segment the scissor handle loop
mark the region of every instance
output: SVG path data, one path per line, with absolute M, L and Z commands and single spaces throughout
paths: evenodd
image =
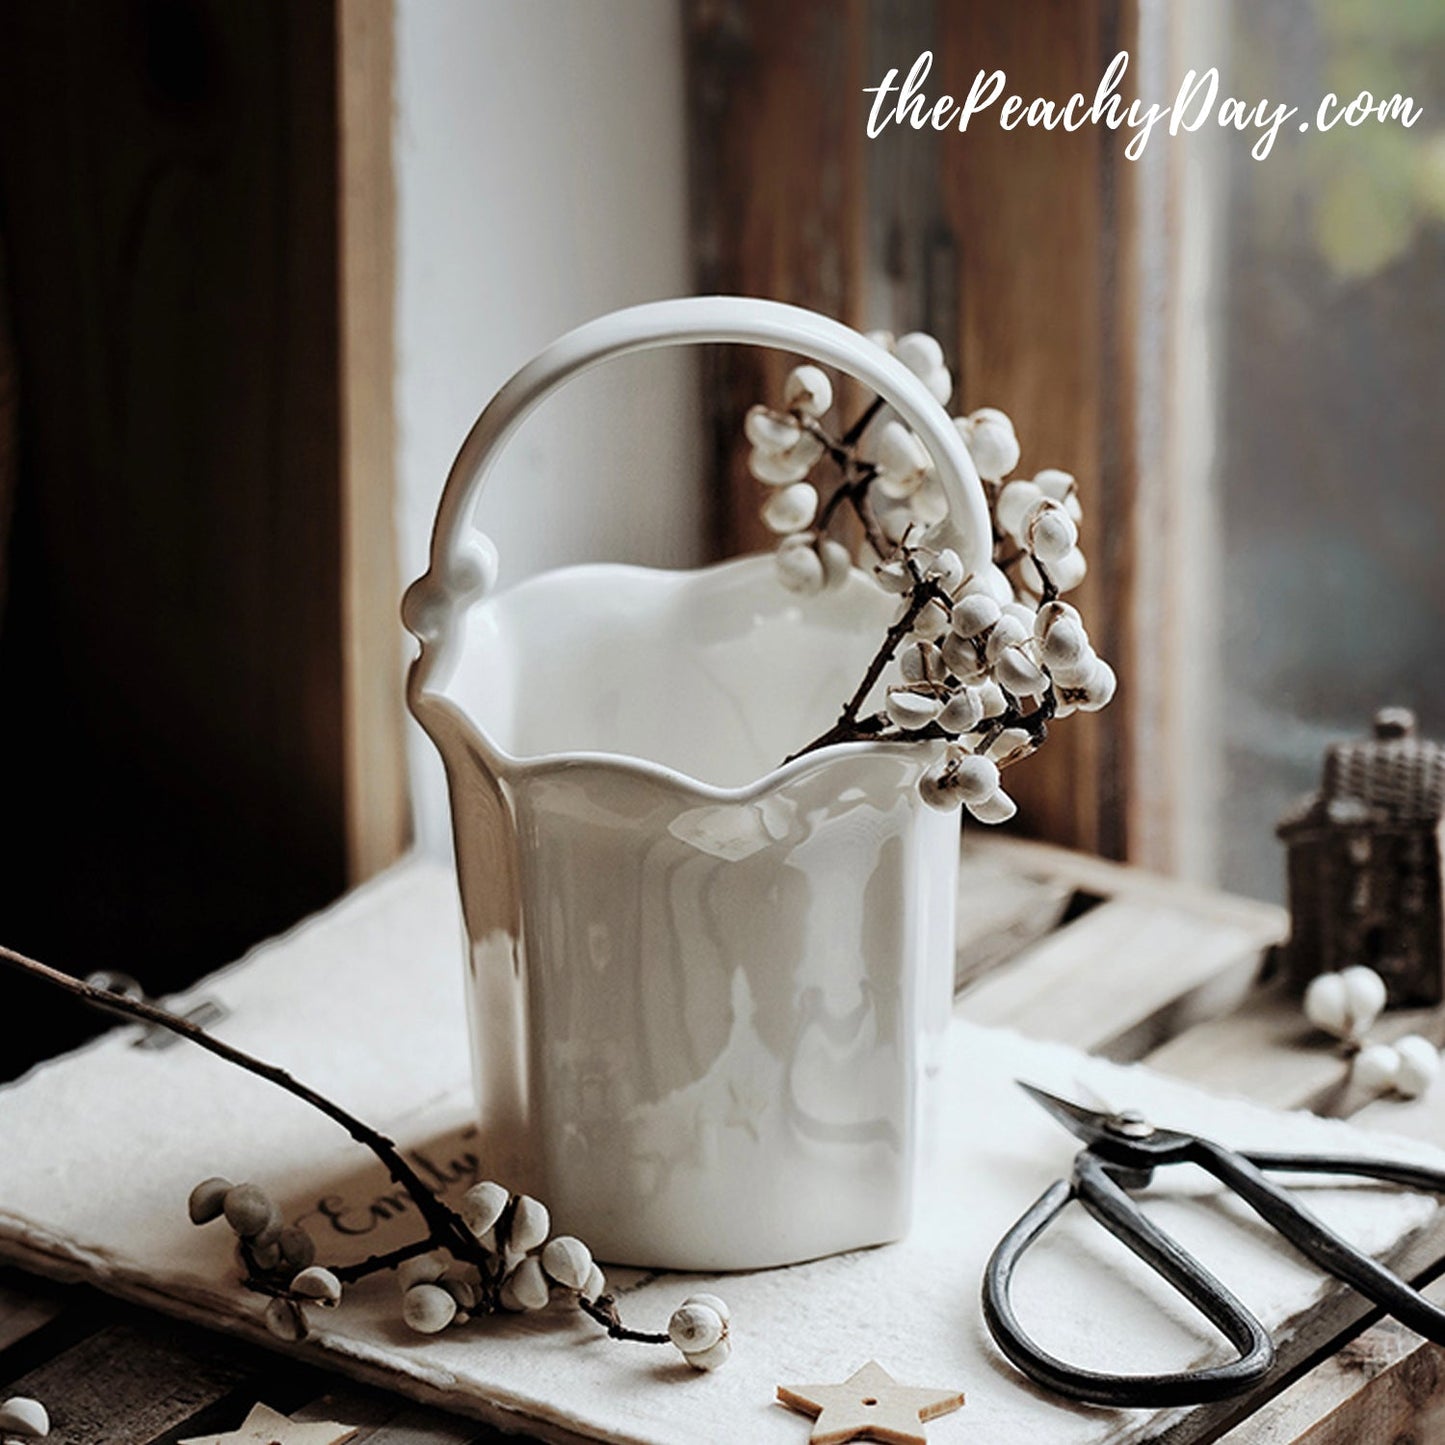
M 1257 1318 L 1221 1283 L 1152 1223 L 1109 1174 L 1106 1165 L 1087 1151 L 1078 1156 L 1072 1181 L 1060 1181 L 1047 1190 L 999 1243 L 989 1261 L 984 1277 L 983 1312 L 992 1335 L 1007 1358 L 1028 1377 L 1053 1392 L 1099 1405 L 1158 1408 L 1211 1402 L 1239 1394 L 1262 1379 L 1274 1365 L 1275 1351 L 1269 1335 Z M 1024 1330 L 1013 1307 L 1010 1284 L 1019 1259 L 1069 1203 L 1074 1199 L 1216 1326 L 1240 1355 L 1226 1364 L 1173 1373 L 1119 1375 L 1073 1367 L 1044 1350 Z

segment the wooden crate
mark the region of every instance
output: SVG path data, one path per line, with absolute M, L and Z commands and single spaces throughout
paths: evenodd
M 993 838 L 966 846 L 960 872 L 961 918 L 957 1009 L 963 1016 L 1154 1067 L 1200 1085 L 1282 1107 L 1309 1107 L 1395 1133 L 1445 1139 L 1445 1089 L 1413 1103 L 1362 1100 L 1348 1087 L 1348 1061 L 1309 1032 L 1295 1004 L 1261 981 L 1288 922 L 1279 908 L 1213 893 L 1049 847 Z M 67 1402 L 67 1445 L 171 1445 L 178 1439 L 232 1427 L 258 1397 L 298 1418 L 364 1421 L 355 1445 L 458 1445 L 516 1439 L 103 1298 L 82 1287 L 61 1288 L 12 1271 L 0 1274 L 0 1395 L 24 1393 Z M 1391 1322 L 1369 1324 L 1365 1306 L 1344 1296 L 1282 1351 L 1287 1374 L 1251 1396 L 1198 1410 L 1159 1439 L 1178 1445 L 1223 1440 L 1229 1445 L 1369 1445 L 1445 1441 L 1445 1352 Z M 1389 1014 L 1380 1027 L 1382 1038 L 1418 1031 L 1440 1040 L 1445 1032 L 1441 1011 Z M 1398 1268 L 1419 1276 L 1445 1261 L 1445 1235 L 1414 1240 Z

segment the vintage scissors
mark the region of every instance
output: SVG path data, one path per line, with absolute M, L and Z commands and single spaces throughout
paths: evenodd
M 1129 1192 L 1147 1187 L 1155 1168 L 1189 1162 L 1212 1174 L 1309 1259 L 1377 1304 L 1382 1310 L 1433 1342 L 1445 1345 L 1445 1314 L 1416 1289 L 1336 1234 L 1265 1175 L 1264 1171 L 1364 1177 L 1415 1190 L 1445 1194 L 1445 1173 L 1392 1161 L 1346 1157 L 1237 1152 L 1199 1136 L 1155 1127 L 1135 1112 L 1099 1113 L 1024 1083 L 1020 1084 L 1045 1110 L 1083 1142 L 1070 1179 L 1054 1183 L 1002 1239 L 988 1262 L 983 1287 L 983 1310 L 990 1330 L 1005 1356 L 1038 1385 L 1073 1398 L 1107 1406 L 1158 1407 L 1208 1402 L 1240 1393 L 1266 1376 L 1276 1360 L 1273 1342 L 1261 1323 L 1226 1287 L 1146 1216 Z M 1184 1372 L 1147 1375 L 1117 1375 L 1072 1367 L 1044 1351 L 1022 1329 L 1011 1303 L 1011 1278 L 1023 1253 L 1073 1199 L 1217 1326 L 1240 1355 L 1231 1363 Z

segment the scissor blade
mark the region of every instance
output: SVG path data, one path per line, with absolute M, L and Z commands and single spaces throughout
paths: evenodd
M 1021 1080 L 1014 1081 L 1058 1122 L 1086 1144 L 1090 1144 L 1106 1132 L 1109 1116 L 1068 1101 Z

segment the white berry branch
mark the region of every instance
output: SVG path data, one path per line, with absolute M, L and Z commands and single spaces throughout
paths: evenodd
M 0 944 L 0 963 L 56 988 L 99 1011 L 158 1026 L 279 1087 L 334 1121 L 375 1156 L 410 1199 L 428 1228 L 425 1237 L 347 1267 L 318 1265 L 314 1241 L 303 1227 L 286 1224 L 275 1201 L 258 1186 L 213 1176 L 192 1189 L 187 1208 L 194 1225 L 224 1219 L 236 1235 L 244 1288 L 268 1296 L 265 1324 L 276 1336 L 294 1341 L 307 1336 L 306 1307 L 336 1308 L 347 1284 L 386 1269 L 394 1269 L 402 1292 L 402 1318 L 416 1332 L 428 1334 L 498 1311 L 538 1311 L 557 1301 L 571 1302 L 619 1341 L 675 1345 L 696 1369 L 711 1370 L 725 1362 L 730 1352 L 728 1307 L 713 1295 L 692 1295 L 672 1314 L 666 1334 L 624 1327 L 602 1273 L 584 1243 L 572 1236 L 551 1236 L 550 1215 L 542 1202 L 487 1180 L 470 1187 L 455 1210 L 428 1186 L 391 1139 L 286 1071 L 205 1032 L 196 1024 L 153 1003 L 96 986 Z
M 840 436 L 824 423 L 833 403 L 832 383 L 818 367 L 804 364 L 788 374 L 782 409 L 754 405 L 744 420 L 751 473 L 768 488 L 762 520 L 780 539 L 775 556 L 779 581 L 802 596 L 846 586 L 856 569 L 853 555 L 832 530 L 850 512 L 862 528 L 873 578 L 884 591 L 899 596 L 898 614 L 836 722 L 786 760 L 839 743 L 869 740 L 943 741 L 946 747 L 919 783 L 924 801 L 944 809 L 965 804 L 980 821 L 1004 822 L 1016 808 L 1000 785 L 1000 771 L 1041 747 L 1053 719 L 1105 707 L 1116 689 L 1114 671 L 1094 652 L 1078 610 L 1060 598 L 1083 580 L 1087 566 L 1077 540 L 1082 513 L 1073 476 L 1054 469 L 1006 482 L 1021 454 L 1012 423 L 1004 413 L 984 407 L 954 421 L 982 479 L 993 522 L 993 562 L 982 574 L 967 574 L 956 552 L 934 540 L 948 507 L 931 459 L 917 436 L 875 397 Z M 937 340 L 923 333 L 873 333 L 870 339 L 896 354 L 945 405 L 952 393 L 952 378 Z M 841 477 L 824 501 L 812 477 L 825 456 Z M 865 716 L 862 709 L 891 668 L 882 708 Z

